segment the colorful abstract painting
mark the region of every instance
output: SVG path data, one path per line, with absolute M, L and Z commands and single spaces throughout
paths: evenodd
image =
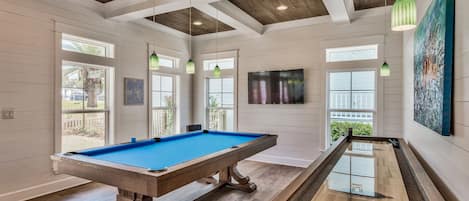
M 452 98 L 453 57 L 454 39 L 454 0 L 433 0 L 416 30 L 414 44 L 414 120 L 419 123 L 441 134 L 446 136 L 451 134 L 451 118 L 452 110 L 451 106 Z
M 124 96 L 124 104 L 127 105 L 143 105 L 144 103 L 144 81 L 143 79 L 125 78 L 124 79 L 124 85 L 125 91 Z

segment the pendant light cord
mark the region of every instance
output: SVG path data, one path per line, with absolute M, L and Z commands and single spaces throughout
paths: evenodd
M 383 50 L 383 54 L 384 52 L 383 56 L 386 63 L 386 43 L 387 31 L 386 26 L 387 28 L 387 0 L 384 0 L 384 15 L 385 13 L 384 18 L 384 39 L 383 44 L 384 42 Z
M 192 31 L 192 5 L 191 0 L 189 0 L 190 4 L 189 11 L 189 46 L 188 44 L 189 48 L 189 58 L 192 59 L 192 51 L 191 47 Z
M 219 20 L 218 22 L 219 15 L 218 17 L 219 12 L 218 14 L 218 10 L 217 8 L 216 15 L 216 64 L 218 67 L 218 31 L 219 31 L 218 29 L 219 23 L 218 24 Z
M 152 8 L 153 12 L 153 22 L 156 23 L 156 14 L 154 13 L 156 13 L 155 9 L 156 5 L 156 0 L 154 1 L 153 10 Z M 156 42 L 157 42 L 155 37 L 154 44 L 154 48 L 153 46 L 154 49 L 154 53 L 156 50 Z

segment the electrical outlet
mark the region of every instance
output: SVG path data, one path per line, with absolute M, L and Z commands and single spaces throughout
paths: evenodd
M 1 111 L 1 119 L 7 120 L 8 119 L 14 119 L 15 117 L 15 112 L 13 108 L 3 108 Z

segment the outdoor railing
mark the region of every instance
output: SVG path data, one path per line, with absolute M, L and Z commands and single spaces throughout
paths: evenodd
M 209 110 L 209 129 L 214 130 L 226 130 L 227 128 L 227 111 L 226 109 L 212 108 L 210 109 Z
M 154 108 L 152 111 L 152 136 L 155 137 L 160 137 L 169 135 L 174 134 L 175 124 L 174 126 L 175 120 L 175 109 L 173 108 Z
M 85 113 L 76 113 L 72 115 L 64 115 L 62 119 L 62 127 L 63 131 L 67 133 L 70 132 L 77 132 L 81 130 L 104 130 L 105 120 L 105 119 L 104 115 L 92 115 Z

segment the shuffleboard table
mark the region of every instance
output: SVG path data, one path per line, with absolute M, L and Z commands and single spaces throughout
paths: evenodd
M 271 201 L 348 201 L 352 200 L 369 201 L 442 201 L 446 200 L 440 189 L 448 189 L 433 182 L 441 180 L 431 176 L 419 158 L 417 153 L 403 139 L 379 137 L 373 137 L 353 136 L 351 129 L 348 136 L 342 136 L 326 150 Z
M 190 183 L 219 173 L 217 187 L 226 186 L 248 192 L 256 191 L 256 185 L 250 181 L 249 177 L 242 176 L 236 168 L 237 162 L 276 145 L 277 139 L 276 135 L 210 131 L 205 130 L 167 137 L 157 138 L 101 147 L 79 151 L 55 154 L 51 156 L 54 172 L 58 174 L 66 174 L 83 178 L 117 187 L 118 189 L 117 201 L 148 201 L 155 197 L 159 197 Z

